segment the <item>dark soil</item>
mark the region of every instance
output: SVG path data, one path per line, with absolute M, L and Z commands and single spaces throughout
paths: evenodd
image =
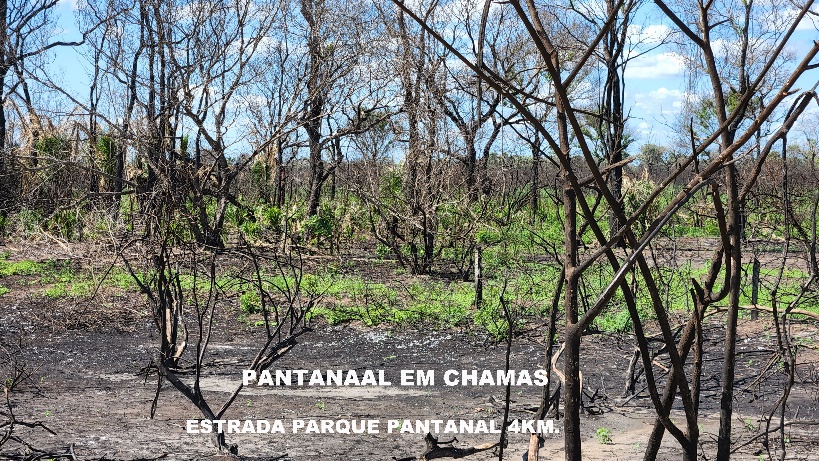
M 138 297 L 118 299 L 104 293 L 94 300 L 49 300 L 18 289 L 0 298 L 0 343 L 16 362 L 33 371 L 31 381 L 9 396 L 17 420 L 44 423 L 55 435 L 40 428 L 15 427 L 15 436 L 52 458 L 71 449 L 78 459 L 217 459 L 208 435 L 185 433 L 185 421 L 202 417 L 192 404 L 167 383 L 163 384 L 153 420 L 149 418 L 157 381 L 156 373 L 143 373 L 158 347 L 153 325 Z M 503 386 L 444 386 L 440 378 L 445 370 L 504 369 L 506 347 L 465 331 L 451 332 L 365 328 L 355 324 L 332 326 L 318 324 L 275 366 L 280 369 L 384 370 L 395 385 L 383 387 L 246 387 L 225 415 L 227 419 L 283 419 L 287 428 L 293 419 L 380 419 L 383 428 L 387 419 L 433 419 L 502 420 L 504 409 Z M 630 336 L 597 334 L 584 337 L 582 369 L 587 410 L 582 423 L 585 459 L 641 459 L 653 422 L 653 408 L 641 380 L 636 398 L 623 399 L 625 373 L 635 345 Z M 763 450 L 762 437 L 742 446 L 765 429 L 765 417 L 782 394 L 785 378 L 781 364 L 772 359 L 777 346 L 769 316 L 762 314 L 759 321 L 741 320 L 738 346 L 734 430 L 736 459 L 758 459 Z M 240 455 L 251 459 L 336 460 L 384 460 L 420 455 L 424 450 L 424 434 L 386 434 L 228 434 L 228 443 L 237 443 Z M 229 313 L 219 320 L 217 336 L 212 340 L 201 386 L 212 407 L 218 408 L 242 380 L 242 370 L 255 355 L 261 332 Z M 806 323 L 796 326 L 793 335 L 801 342 L 795 387 L 790 395 L 785 420 L 819 421 L 819 327 Z M 723 319 L 721 314 L 708 317 L 700 422 L 704 452 L 713 458 L 718 425 Z M 788 459 L 819 459 L 816 425 L 790 425 L 786 431 Z M 532 333 L 515 339 L 511 352 L 511 368 L 533 370 L 545 362 L 545 347 L 540 337 Z M 510 418 L 530 419 L 539 402 L 540 389 L 533 386 L 512 387 Z M 401 369 L 435 370 L 437 379 L 434 387 L 397 386 Z M 562 459 L 562 420 L 554 421 L 561 433 L 546 436 L 543 459 Z M 512 433 L 504 459 L 521 460 L 530 436 Z M 455 446 L 466 447 L 497 441 L 497 434 L 458 434 Z M 24 459 L 27 448 L 11 440 L 0 449 L 0 458 Z M 667 435 L 659 458 L 678 459 L 682 456 L 675 442 Z M 668 357 L 659 355 L 654 372 L 663 377 Z M 597 435 L 598 429 L 608 429 L 612 443 L 602 444 Z M 489 451 L 468 457 L 474 460 L 497 459 L 497 454 Z M 672 418 L 684 427 L 679 398 Z M 770 426 L 778 426 L 778 415 Z

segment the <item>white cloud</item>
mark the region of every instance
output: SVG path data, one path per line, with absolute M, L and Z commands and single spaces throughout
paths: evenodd
M 78 1 L 80 0 L 59 0 L 59 6 L 64 6 L 64 5 L 68 6 L 73 10 L 77 10 L 78 8 Z
M 806 14 L 797 26 L 796 30 L 801 31 L 814 31 L 819 30 L 819 18 L 816 16 L 819 12 L 816 8 L 812 8 L 811 11 Z M 790 23 L 795 20 L 799 13 L 799 11 L 795 9 L 788 9 L 783 12 Z
M 644 122 L 640 122 L 637 128 L 637 129 L 641 134 L 645 135 L 650 134 L 652 130 L 647 122 L 643 121 Z
M 634 106 L 648 113 L 654 113 L 669 112 L 674 113 L 678 112 L 682 109 L 684 101 L 690 97 L 689 94 L 676 89 L 669 89 L 661 86 L 660 88 L 646 93 L 635 93 L 634 98 Z
M 684 65 L 684 61 L 681 55 L 674 52 L 667 52 L 663 53 L 645 55 L 635 59 L 627 65 L 625 73 L 625 78 L 642 79 L 662 78 L 682 75 Z
M 634 44 L 651 45 L 656 45 L 661 43 L 667 39 L 671 33 L 671 29 L 667 26 L 662 24 L 653 24 L 643 27 L 636 25 L 629 26 L 629 41 Z

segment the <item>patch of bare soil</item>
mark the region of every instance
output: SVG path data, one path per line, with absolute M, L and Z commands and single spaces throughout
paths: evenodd
M 0 344 L 34 372 L 32 381 L 21 391 L 10 396 L 17 420 L 44 423 L 54 434 L 39 428 L 15 427 L 15 434 L 33 447 L 53 455 L 72 450 L 77 459 L 219 459 L 207 435 L 185 433 L 186 420 L 202 417 L 192 404 L 167 383 L 163 386 L 153 420 L 149 416 L 156 389 L 156 376 L 141 373 L 155 354 L 158 341 L 152 322 L 138 299 L 109 300 L 111 308 L 100 309 L 100 302 L 66 299 L 51 301 L 16 290 L 0 298 Z M 279 369 L 383 370 L 395 385 L 382 387 L 246 387 L 225 415 L 225 419 L 281 419 L 289 430 L 293 419 L 379 419 L 382 431 L 374 434 L 228 434 L 227 441 L 238 445 L 239 454 L 248 459 L 336 460 L 387 460 L 419 455 L 425 450 L 424 433 L 385 433 L 386 420 L 493 420 L 499 425 L 505 407 L 503 386 L 445 386 L 441 378 L 445 370 L 504 369 L 505 348 L 464 332 L 368 329 L 354 325 L 334 326 L 319 325 L 275 365 Z M 625 375 L 635 344 L 628 335 L 591 335 L 584 338 L 582 354 L 586 411 L 582 424 L 584 459 L 640 459 L 654 422 L 653 408 L 642 380 L 637 385 L 637 396 L 623 399 Z M 760 459 L 766 418 L 781 395 L 786 376 L 774 357 L 777 346 L 768 317 L 763 313 L 758 321 L 742 320 L 739 331 L 733 435 L 737 459 Z M 251 361 L 258 347 L 259 330 L 228 316 L 218 319 L 217 334 L 211 344 L 201 387 L 212 406 L 219 407 L 242 380 L 242 369 Z M 793 334 L 801 345 L 795 383 L 785 415 L 785 421 L 817 421 L 819 417 L 819 327 L 807 323 L 796 326 Z M 708 318 L 700 421 L 704 453 L 713 456 L 717 434 L 724 318 L 718 314 Z M 786 428 L 788 459 L 819 459 L 818 426 L 792 424 Z M 511 352 L 511 369 L 533 369 L 545 363 L 545 347 L 538 336 L 517 337 Z M 539 402 L 540 389 L 533 386 L 512 387 L 510 418 L 530 420 Z M 401 369 L 435 370 L 436 380 L 434 387 L 397 386 Z M 563 458 L 562 419 L 553 421 L 558 433 L 546 435 L 542 460 Z M 513 433 L 503 459 L 522 460 L 530 436 Z M 454 446 L 462 448 L 496 442 L 497 434 L 457 434 Z M 0 452 L 0 459 L 26 459 L 26 447 L 9 441 Z M 659 459 L 679 459 L 682 454 L 671 437 L 666 435 Z M 655 361 L 655 373 L 662 378 L 668 360 L 661 354 Z M 468 457 L 478 461 L 498 459 L 492 450 Z M 679 399 L 671 418 L 684 425 Z M 441 441 L 453 438 L 451 434 L 440 434 Z
M 33 446 L 58 454 L 71 444 L 78 459 L 205 459 L 215 452 L 207 436 L 185 433 L 185 420 L 200 418 L 194 407 L 167 385 L 160 395 L 155 419 L 148 418 L 156 380 L 138 373 L 148 362 L 154 346 L 148 323 L 142 322 L 134 333 L 73 330 L 62 334 L 30 337 L 19 358 L 40 367 L 36 374 L 36 389 L 13 397 L 15 413 L 20 420 L 42 421 L 57 434 L 53 436 L 40 429 L 19 428 L 19 434 Z M 503 412 L 503 387 L 445 386 L 438 379 L 435 386 L 362 388 L 247 387 L 226 415 L 227 419 L 283 419 L 287 428 L 293 419 L 435 419 L 500 420 Z M 464 336 L 440 332 L 366 330 L 350 327 L 323 327 L 305 336 L 295 350 L 278 362 L 279 369 L 384 369 L 388 377 L 398 378 L 401 369 L 433 369 L 439 377 L 446 369 L 503 369 L 504 348 L 480 344 Z M 583 365 L 586 394 L 597 394 L 583 421 L 585 459 L 639 459 L 653 423 L 651 404 L 642 394 L 624 404 L 620 396 L 632 344 L 624 337 L 590 336 L 584 342 L 584 356 L 594 358 Z M 238 444 L 240 455 L 266 459 L 285 454 L 292 459 L 331 459 L 386 460 L 420 454 L 424 450 L 423 434 L 230 434 L 227 441 Z M 754 384 L 773 345 L 764 338 L 765 325 L 745 323 L 739 348 L 735 432 L 738 444 L 760 433 L 760 417 L 778 396 L 776 376 Z M 208 370 L 201 384 L 208 398 L 223 401 L 241 380 L 241 371 L 254 352 L 254 344 L 239 337 L 214 342 Z M 714 443 L 718 426 L 719 362 L 711 360 L 705 369 L 701 425 L 706 445 Z M 817 386 L 813 385 L 798 386 L 789 406 L 788 419 L 817 419 Z M 789 449 L 801 459 L 819 459 L 819 448 L 814 441 L 815 427 L 789 427 Z M 537 340 L 521 339 L 513 346 L 511 368 L 527 370 L 544 361 L 543 347 Z M 511 418 L 529 419 L 538 402 L 539 388 L 524 386 L 512 391 Z M 505 459 L 522 459 L 529 436 L 512 433 Z M 548 460 L 562 456 L 562 434 L 547 435 L 544 448 Z M 496 435 L 458 434 L 456 446 L 470 446 L 495 441 Z M 762 445 L 756 441 L 739 450 L 738 459 L 755 459 Z M 679 453 L 667 436 L 660 459 L 678 459 Z M 19 447 L 7 447 L 2 454 L 10 458 L 24 457 Z M 599 428 L 609 429 L 610 443 L 602 443 L 597 434 Z M 805 363 L 799 373 L 806 379 L 817 374 Z M 469 457 L 476 460 L 497 459 L 497 455 L 487 452 Z M 819 341 L 816 328 L 805 328 L 804 337 Z M 557 429 L 562 430 L 562 421 L 554 421 Z

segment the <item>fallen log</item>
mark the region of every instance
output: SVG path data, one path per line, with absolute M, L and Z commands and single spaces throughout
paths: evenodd
M 456 437 L 446 442 L 440 441 L 430 433 L 427 433 L 424 439 L 427 447 L 426 451 L 419 457 L 392 458 L 396 461 L 426 461 L 434 459 L 450 458 L 457 459 L 466 457 L 481 452 L 490 450 L 500 446 L 500 442 L 482 444 L 473 447 L 459 448 L 451 445 L 457 441 Z

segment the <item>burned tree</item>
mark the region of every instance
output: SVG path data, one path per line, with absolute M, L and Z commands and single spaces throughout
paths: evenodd
M 567 459 L 581 459 L 580 408 L 580 345 L 582 334 L 607 305 L 616 291 L 621 293 L 627 306 L 643 361 L 648 386 L 659 424 L 674 436 L 688 459 L 696 459 L 699 443 L 698 410 L 700 368 L 695 364 L 690 376 L 685 369 L 689 343 L 677 342 L 670 326 L 667 309 L 658 293 L 655 275 L 643 251 L 673 215 L 699 190 L 710 186 L 721 232 L 722 248 L 716 255 L 705 286 L 712 287 L 719 274 L 726 280 L 720 293 L 704 292 L 696 280 L 692 289 L 700 300 L 730 298 L 725 343 L 725 366 L 723 376 L 722 421 L 725 426 L 720 435 L 718 454 L 724 460 L 729 456 L 735 334 L 740 285 L 741 252 L 740 229 L 740 189 L 734 157 L 753 140 L 758 127 L 768 122 L 792 90 L 798 77 L 813 67 L 819 44 L 815 44 L 801 58 L 764 106 L 745 123 L 740 123 L 754 94 L 765 80 L 797 25 L 812 5 L 805 4 L 767 55 L 753 77 L 741 70 L 746 85 L 737 93 L 734 105 L 726 105 L 720 70 L 716 68 L 709 37 L 711 30 L 725 22 L 710 24 L 712 3 L 699 4 L 698 33 L 693 31 L 663 2 L 656 1 L 660 8 L 699 51 L 711 80 L 720 122 L 715 130 L 691 143 L 691 155 L 667 176 L 633 215 L 627 215 L 596 162 L 579 119 L 581 109 L 576 106 L 568 89 L 587 64 L 589 58 L 611 30 L 623 8 L 622 0 L 610 7 L 588 43 L 578 45 L 573 62 L 564 62 L 553 32 L 544 26 L 548 13 L 532 0 L 509 2 L 540 53 L 542 66 L 552 79 L 554 116 L 544 123 L 525 106 L 515 84 L 500 77 L 497 70 L 467 58 L 433 28 L 428 21 L 400 2 L 395 3 L 480 77 L 504 96 L 544 138 L 561 166 L 563 193 L 565 291 L 563 305 L 566 317 L 564 333 L 565 353 L 564 433 Z M 679 391 L 685 411 L 685 430 L 669 419 L 667 400 L 661 398 L 653 372 L 641 318 L 636 308 L 634 293 L 625 280 L 632 268 L 638 272 L 650 296 L 652 308 L 672 365 L 671 377 L 666 385 L 666 395 Z M 579 312 L 578 283 L 586 269 L 604 257 L 615 275 L 584 313 Z M 633 225 L 673 180 L 692 165 L 696 167 L 692 178 L 656 216 L 646 216 L 651 223 L 640 236 Z M 575 158 L 588 169 L 594 189 L 616 217 L 620 228 L 614 235 L 605 235 L 597 222 L 590 201 L 593 197 L 578 173 Z M 590 251 L 581 251 L 578 242 L 580 228 L 589 228 L 598 246 Z M 692 314 L 688 339 L 702 332 L 697 326 L 705 309 L 701 301 Z M 718 143 L 720 152 L 705 165 L 694 164 L 699 155 L 714 143 Z M 625 256 L 617 254 L 611 249 L 623 238 L 633 251 Z M 724 185 L 717 183 L 718 173 L 728 171 Z M 723 204 L 723 189 L 728 201 Z M 650 449 L 656 446 L 652 438 Z

